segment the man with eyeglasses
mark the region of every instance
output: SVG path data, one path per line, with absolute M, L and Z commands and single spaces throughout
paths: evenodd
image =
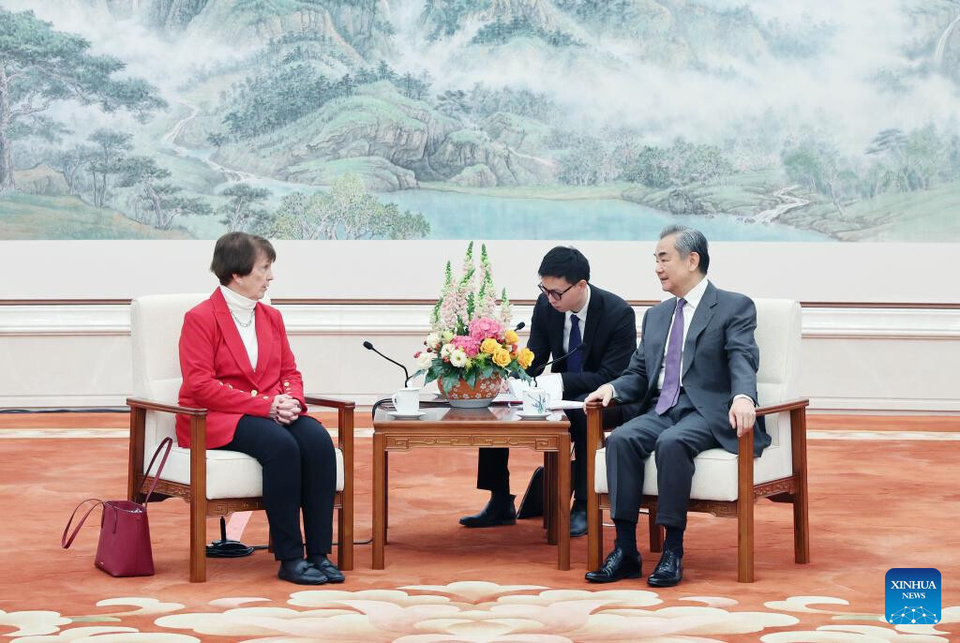
M 560 373 L 564 399 L 574 400 L 581 399 L 602 384 L 615 378 L 626 368 L 637 344 L 636 322 L 634 310 L 620 297 L 590 284 L 590 268 L 587 258 L 574 247 L 557 246 L 545 255 L 538 270 L 540 295 L 534 307 L 528 346 L 536 356 L 527 373 L 539 375 L 549 360 L 563 357 L 552 364 L 552 373 Z M 514 524 L 516 520 L 515 496 L 510 494 L 508 449 L 480 449 L 478 468 L 478 488 L 491 491 L 490 500 L 480 513 L 459 519 L 465 527 L 480 528 Z M 586 420 L 583 410 L 569 410 L 570 429 L 576 457 L 574 472 L 574 500 L 570 524 L 570 535 L 581 536 L 587 532 L 586 505 L 587 490 L 586 455 Z M 629 406 L 610 409 L 623 417 L 632 410 Z

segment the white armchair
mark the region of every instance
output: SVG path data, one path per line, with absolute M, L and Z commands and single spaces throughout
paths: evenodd
M 795 563 L 809 563 L 809 543 L 807 509 L 806 450 L 806 415 L 807 399 L 797 399 L 800 357 L 801 327 L 801 309 L 796 301 L 775 299 L 757 299 L 756 341 L 760 350 L 760 366 L 758 374 L 758 417 L 763 416 L 772 441 L 759 458 L 741 458 L 722 449 L 712 449 L 699 454 L 695 460 L 696 471 L 692 481 L 690 511 L 707 512 L 719 516 L 738 516 L 738 581 L 754 582 L 754 501 L 764 497 L 793 504 Z M 610 508 L 608 490 L 601 407 L 598 401 L 588 404 L 588 479 L 594 479 L 595 488 L 588 498 L 588 570 L 600 567 L 603 553 L 601 512 Z M 650 549 L 655 552 L 662 550 L 662 529 L 656 525 L 657 477 L 655 458 L 651 456 L 646 461 L 642 506 L 649 509 Z M 740 452 L 752 453 L 753 434 L 749 433 L 739 439 Z
M 206 516 L 223 516 L 232 512 L 262 509 L 262 470 L 256 459 L 238 452 L 206 449 L 206 410 L 178 406 L 178 395 L 181 382 L 178 343 L 185 313 L 209 294 L 178 294 L 139 297 L 131 303 L 131 324 L 134 396 L 126 400 L 130 408 L 130 438 L 128 472 L 128 499 L 143 501 L 137 491 L 142 486 L 144 468 L 159 443 L 166 437 L 176 438 L 174 425 L 176 413 L 190 417 L 192 448 L 173 447 L 153 497 L 179 497 L 188 502 L 191 509 L 190 558 L 190 582 L 204 582 L 206 577 Z M 307 404 L 335 408 L 338 412 L 336 463 L 337 479 L 335 506 L 338 510 L 338 566 L 345 571 L 353 569 L 353 448 L 354 402 L 307 396 Z

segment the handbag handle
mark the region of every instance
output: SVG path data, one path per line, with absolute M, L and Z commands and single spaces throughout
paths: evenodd
M 94 509 L 105 503 L 97 498 L 89 498 L 80 502 L 74 510 L 64 530 L 61 540 L 61 545 L 64 549 L 69 548 L 79 532 L 82 526 Z M 167 436 L 158 446 L 145 472 L 144 483 L 160 452 L 164 450 L 163 456 L 159 465 L 152 484 L 143 503 L 145 507 L 157 484 L 161 473 L 172 448 L 172 439 Z M 80 520 L 71 534 L 67 536 L 74 518 L 82 505 L 90 501 L 94 502 Z
M 154 476 L 153 483 L 143 502 L 145 508 L 160 478 L 161 473 L 167 460 L 172 448 L 172 439 L 169 437 L 165 437 L 158 446 L 144 474 L 143 482 L 139 491 L 142 493 L 143 483 L 145 483 L 156 460 L 162 449 L 166 448 L 160 463 Z
M 104 503 L 100 500 L 95 498 L 89 498 L 80 502 L 72 513 L 64 530 L 61 540 L 61 545 L 64 549 L 69 548 L 72 543 L 75 539 L 82 526 L 93 510 Z M 67 534 L 77 512 L 83 504 L 91 501 L 95 502 L 87 511 L 80 520 L 68 539 Z

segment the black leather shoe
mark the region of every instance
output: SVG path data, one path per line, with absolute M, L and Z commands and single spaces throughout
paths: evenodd
M 571 510 L 570 519 L 570 535 L 573 537 L 578 537 L 586 535 L 588 530 L 587 521 L 587 513 L 586 506 L 579 503 L 575 502 Z
M 324 554 L 323 556 L 309 556 L 307 561 L 325 575 L 328 582 L 335 584 L 345 582 L 345 577 L 341 570 L 328 559 Z
M 615 548 L 606 558 L 602 566 L 599 570 L 586 573 L 584 578 L 590 583 L 610 583 L 626 578 L 640 578 L 642 569 L 640 556 L 626 554 L 621 548 Z
M 671 587 L 677 585 L 682 579 L 683 573 L 682 556 L 672 550 L 664 550 L 662 555 L 653 573 L 648 579 L 648 585 L 656 587 Z
M 478 514 L 462 517 L 459 521 L 461 525 L 470 528 L 484 528 L 508 525 L 514 525 L 516 522 L 515 496 L 509 495 L 509 501 L 491 499 L 483 509 Z
M 326 575 L 318 569 L 306 561 L 301 559 L 293 563 L 282 562 L 278 573 L 278 577 L 283 580 L 297 584 L 306 585 L 321 585 L 327 583 L 328 579 Z

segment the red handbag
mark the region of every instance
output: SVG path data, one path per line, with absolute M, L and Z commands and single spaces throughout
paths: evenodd
M 94 566 L 115 577 L 154 575 L 154 568 L 147 512 L 147 503 L 156 486 L 172 447 L 172 438 L 165 438 L 157 448 L 145 473 L 144 483 L 160 452 L 164 452 L 151 487 L 142 504 L 127 500 L 103 501 L 91 498 L 80 502 L 71 515 L 62 535 L 61 545 L 64 549 L 69 548 L 89 515 L 98 505 L 103 507 L 99 540 Z M 81 506 L 90 501 L 94 503 L 82 517 L 69 537 L 67 535 L 74 518 Z

